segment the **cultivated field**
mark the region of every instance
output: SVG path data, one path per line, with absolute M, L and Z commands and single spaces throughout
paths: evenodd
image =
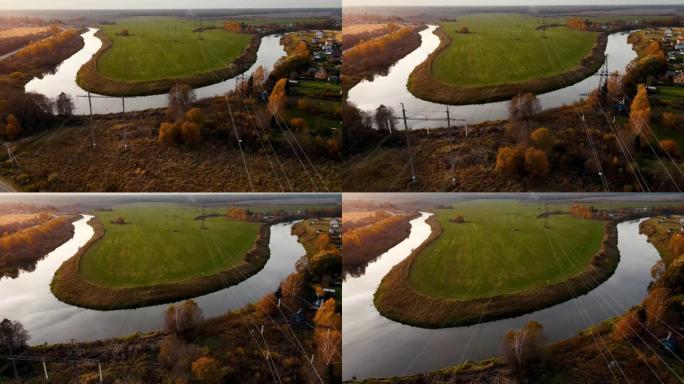
M 0 226 L 2 226 L 17 223 L 21 223 L 32 220 L 40 216 L 40 213 L 30 213 L 26 214 L 16 214 L 0 215 Z
M 441 236 L 428 246 L 414 259 L 409 276 L 411 285 L 418 291 L 437 298 L 473 299 L 511 293 L 561 282 L 583 271 L 599 249 L 604 235 L 604 223 L 597 221 L 581 220 L 566 214 L 549 216 L 547 229 L 544 219 L 536 217 L 545 210 L 543 206 L 509 201 L 487 201 L 482 203 L 472 202 L 454 205 L 454 209 L 437 211 L 438 220 L 443 229 Z M 464 215 L 465 223 L 458 224 L 448 221 L 457 214 Z M 550 206 L 549 211 L 557 209 Z
M 466 86 L 486 86 L 515 83 L 538 78 L 558 75 L 569 71 L 578 66 L 583 58 L 589 54 L 596 39 L 596 33 L 580 31 L 563 26 L 546 28 L 546 39 L 538 28 L 541 24 L 541 19 L 515 14 L 477 14 L 479 15 L 464 16 L 453 22 L 445 22 L 440 25 L 451 40 L 451 44 L 436 57 L 432 63 L 431 72 L 435 79 L 451 85 Z M 458 33 L 462 27 L 467 27 L 471 33 L 466 34 Z
M 342 220 L 343 224 L 357 221 L 374 216 L 377 211 L 343 211 Z
M 97 218 L 104 228 L 104 237 L 94 245 L 81 259 L 80 272 L 84 279 L 97 284 L 120 287 L 136 287 L 167 283 L 216 274 L 240 263 L 257 238 L 259 224 L 232 220 L 221 216 L 209 218 L 205 221 L 207 229 L 201 229 L 201 222 L 195 219 L 202 211 L 196 207 L 167 204 L 128 204 L 115 207 L 112 211 L 96 211 Z M 111 224 L 118 217 L 125 219 L 125 224 Z
M 367 32 L 371 32 L 385 28 L 386 24 L 384 23 L 375 23 L 373 24 L 356 24 L 347 26 L 347 25 L 343 26 L 342 31 L 342 35 L 349 35 Z
M 221 22 L 217 21 L 213 24 L 209 22 L 203 22 L 203 28 L 216 27 L 202 31 L 201 41 L 199 32 L 193 32 L 199 27 L 195 21 L 163 17 L 136 17 L 118 20 L 116 24 L 102 26 L 102 30 L 113 43 L 111 47 L 98 61 L 98 70 L 102 76 L 110 79 L 129 82 L 167 79 L 188 76 L 212 71 L 225 67 L 242 54 L 252 38 L 249 34 L 235 33 L 224 30 L 221 26 Z M 128 30 L 129 36 L 119 35 L 122 30 Z
M 25 36 L 42 33 L 48 31 L 50 27 L 17 27 L 19 28 L 4 29 L 0 29 L 0 39 Z

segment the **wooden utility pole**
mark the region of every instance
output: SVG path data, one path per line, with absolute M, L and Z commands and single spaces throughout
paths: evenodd
M 414 166 L 413 161 L 413 157 L 410 144 L 409 130 L 407 122 L 406 112 L 405 107 L 403 103 L 401 103 L 403 120 L 406 134 L 406 141 L 409 154 L 409 158 L 411 173 L 411 182 L 412 184 L 416 182 L 416 178 Z
M 450 161 L 452 179 L 452 183 L 455 183 L 455 178 L 453 174 L 455 165 L 454 162 L 452 143 L 451 124 L 451 122 L 449 109 L 448 105 L 446 109 L 447 123 L 448 141 L 449 145 Z
M 124 139 L 124 148 L 127 149 L 127 124 L 125 114 L 125 97 L 121 96 L 122 106 L 122 117 L 124 128 L 123 141 Z

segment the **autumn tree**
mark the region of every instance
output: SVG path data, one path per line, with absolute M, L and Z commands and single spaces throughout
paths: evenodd
M 646 48 L 645 50 L 645 54 L 648 55 L 656 56 L 660 56 L 664 57 L 665 55 L 660 42 L 656 41 L 652 41 Z
M 178 124 L 174 123 L 166 122 L 162 122 L 160 125 L 158 137 L 158 142 L 162 144 L 171 145 L 177 143 L 179 139 L 179 129 Z
M 502 147 L 498 149 L 495 168 L 496 172 L 504 174 L 513 174 L 517 172 L 520 166 L 521 161 L 522 157 L 522 153 L 521 149 L 517 148 L 509 147 Z
M 678 233 L 674 233 L 670 238 L 668 242 L 668 247 L 672 253 L 673 257 L 676 258 L 684 254 L 684 234 Z
M 309 259 L 309 270 L 314 277 L 314 280 L 319 280 L 328 275 L 338 273 L 341 267 L 342 260 L 339 248 L 331 247 L 319 251 Z
M 199 125 L 193 122 L 189 121 L 185 121 L 181 127 L 181 135 L 184 142 L 191 145 L 195 145 L 201 142 L 202 138 L 201 131 Z
M 535 118 L 537 114 L 541 112 L 541 103 L 535 95 L 531 93 L 527 93 L 523 94 L 519 94 L 512 99 L 509 105 L 509 114 L 511 119 L 524 122 L 529 122 Z
M 274 293 L 269 293 L 262 297 L 256 305 L 257 310 L 262 313 L 269 316 L 276 314 L 278 312 L 277 303 L 277 299 Z
M 202 311 L 194 300 L 187 300 L 179 304 L 173 304 L 169 306 L 165 314 L 164 321 L 166 331 L 174 333 L 179 336 L 184 334 L 195 327 L 197 323 L 203 319 Z
M 545 152 L 537 148 L 529 147 L 525 153 L 524 159 L 525 167 L 526 172 L 533 176 L 542 176 L 547 175 L 550 169 L 550 165 L 547 159 Z
M 533 131 L 530 135 L 530 140 L 539 148 L 545 151 L 549 151 L 553 145 L 553 138 L 549 130 L 546 128 L 541 127 Z
M 5 127 L 5 135 L 9 140 L 13 140 L 17 138 L 22 132 L 23 128 L 17 118 L 14 114 L 9 114 L 7 117 Z
M 664 152 L 665 152 L 670 156 L 674 158 L 680 157 L 680 153 L 678 145 L 676 141 L 670 139 L 660 140 L 660 146 Z
M 322 372 L 330 371 L 331 364 L 341 362 L 342 353 L 341 348 L 342 337 L 341 336 L 341 315 L 335 312 L 335 300 L 331 298 L 325 301 L 316 312 L 314 319 L 315 328 L 314 331 L 314 342 L 316 349 L 316 356 L 319 357 L 318 363 L 321 368 L 329 368 L 319 370 Z
M 676 130 L 682 130 L 683 128 L 682 118 L 677 114 L 670 112 L 664 112 L 661 118 L 662 124 L 668 128 Z
M 465 221 L 463 215 L 459 214 L 455 214 L 450 220 L 450 222 L 455 223 L 464 223 Z
M 290 125 L 296 132 L 300 133 L 304 133 L 308 131 L 308 126 L 306 122 L 303 118 L 297 117 L 295 117 L 290 120 Z
M 164 380 L 164 382 L 181 383 L 188 383 L 191 377 L 191 364 L 200 356 L 201 350 L 197 345 L 186 343 L 181 340 L 174 334 L 164 337 L 159 344 L 159 353 L 158 358 L 169 380 Z
M 650 292 L 644 301 L 644 306 L 646 314 L 646 325 L 651 329 L 656 329 L 664 322 L 670 307 L 671 301 L 670 292 L 667 288 L 657 287 Z
M 203 127 L 205 123 L 205 117 L 201 109 L 197 107 L 193 107 L 187 111 L 185 115 L 185 119 L 190 122 L 197 124 L 199 128 Z
M 73 100 L 69 94 L 68 96 L 65 92 L 60 93 L 55 102 L 56 109 L 58 115 L 63 116 L 72 116 L 73 112 L 74 106 Z
M 220 365 L 214 358 L 203 356 L 192 362 L 191 368 L 192 376 L 201 383 L 206 384 L 217 384 L 221 383 L 223 376 L 220 367 Z
M 469 34 L 470 32 L 469 28 L 466 26 L 464 26 L 460 28 L 458 32 L 461 34 Z
M 271 93 L 268 100 L 268 108 L 272 116 L 281 115 L 285 108 L 286 92 L 287 78 L 283 78 L 278 80 Z
M 12 321 L 6 318 L 0 322 L 0 353 L 5 354 L 13 354 L 21 352 L 27 346 L 27 342 L 30 338 L 27 332 L 19 321 Z
M 543 331 L 543 326 L 539 323 L 532 320 L 527 323 L 521 330 L 509 330 L 504 338 L 502 346 L 503 352 L 503 358 L 511 369 L 516 372 L 522 372 L 534 361 L 541 357 L 542 348 L 545 342 L 545 337 Z
M 640 85 L 637 93 L 632 102 L 630 110 L 630 127 L 632 128 L 632 132 L 637 135 L 647 132 L 646 128 L 647 128 L 651 118 L 651 109 L 646 88 L 644 85 Z
M 306 283 L 302 274 L 296 273 L 292 273 L 280 284 L 280 290 L 282 298 L 281 302 L 290 310 L 296 311 L 302 304 L 298 298 L 305 293 Z
M 325 233 L 321 233 L 316 240 L 316 245 L 318 250 L 323 250 L 327 249 L 330 245 L 330 237 Z
M 612 334 L 613 339 L 620 341 L 623 340 L 635 340 L 639 338 L 643 331 L 643 324 L 640 318 L 640 311 L 633 310 L 622 316 L 615 324 Z

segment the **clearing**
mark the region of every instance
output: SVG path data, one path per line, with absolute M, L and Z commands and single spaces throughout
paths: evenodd
M 442 235 L 425 248 L 414 260 L 409 275 L 411 285 L 419 291 L 435 298 L 473 299 L 517 292 L 564 281 L 586 269 L 592 258 L 600 248 L 604 232 L 604 222 L 578 219 L 567 214 L 551 215 L 546 229 L 544 219 L 536 217 L 544 211 L 544 207 L 527 203 L 507 201 L 487 201 L 456 204 L 453 209 L 438 211 L 437 218 L 443 229 Z M 448 221 L 457 214 L 464 215 L 465 223 L 457 224 Z M 549 211 L 559 209 L 553 206 Z
M 589 54 L 596 40 L 597 34 L 592 32 L 585 32 L 562 26 L 546 28 L 546 39 L 538 28 L 542 21 L 537 18 L 515 14 L 478 14 L 462 17 L 453 22 L 445 22 L 440 25 L 452 41 L 450 45 L 435 58 L 431 67 L 431 72 L 435 79 L 451 85 L 466 86 L 483 86 L 523 82 L 527 80 L 563 74 L 578 66 L 584 57 Z M 471 31 L 467 34 L 458 33 L 463 26 Z
M 134 17 L 118 20 L 116 24 L 102 26 L 103 31 L 112 42 L 111 48 L 104 53 L 97 63 L 98 70 L 102 76 L 115 80 L 128 82 L 158 80 L 183 77 L 208 72 L 226 67 L 241 55 L 252 39 L 252 35 L 227 31 L 222 28 L 222 21 L 210 22 L 204 21 L 202 25 L 204 29 L 201 35 L 195 31 L 199 27 L 195 21 L 164 17 Z M 119 33 L 124 30 L 128 30 L 129 36 L 123 36 Z
M 201 229 L 201 221 L 194 219 L 201 214 L 201 208 L 172 204 L 133 204 L 115 206 L 112 211 L 97 211 L 96 216 L 105 231 L 104 236 L 85 253 L 80 264 L 80 271 L 84 279 L 97 284 L 120 287 L 137 287 L 168 283 L 204 276 L 211 276 L 241 263 L 245 255 L 252 247 L 257 237 L 259 224 L 234 220 L 221 216 L 206 218 L 205 223 L 207 229 Z M 112 224 L 119 217 L 123 217 L 125 224 Z

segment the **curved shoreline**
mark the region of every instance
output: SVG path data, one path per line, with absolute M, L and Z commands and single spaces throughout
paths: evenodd
M 129 82 L 107 78 L 100 73 L 97 68 L 99 60 L 112 46 L 112 40 L 100 29 L 93 35 L 102 41 L 102 47 L 78 70 L 76 83 L 86 91 L 108 96 L 141 96 L 161 94 L 168 92 L 173 86 L 179 83 L 188 84 L 194 88 L 206 86 L 232 78 L 246 71 L 256 62 L 258 49 L 261 43 L 262 35 L 254 35 L 249 44 L 237 58 L 228 66 L 204 73 L 194 74 L 176 78 Z M 241 65 L 235 64 L 242 61 Z
M 600 33 L 591 50 L 574 69 L 557 75 L 533 79 L 519 83 L 482 86 L 457 86 L 444 83 L 432 76 L 431 69 L 433 61 L 451 45 L 452 41 L 440 25 L 434 32 L 440 39 L 440 45 L 430 54 L 426 60 L 415 68 L 409 76 L 407 88 L 413 95 L 423 100 L 442 104 L 459 105 L 477 104 L 509 100 L 520 93 L 529 93 L 540 94 L 549 92 L 575 84 L 596 73 L 604 63 L 608 37 L 606 33 Z
M 447 299 L 438 299 L 419 292 L 410 285 L 409 278 L 410 270 L 414 260 L 423 250 L 440 236 L 442 230 L 435 215 L 426 220 L 432 230 L 430 236 L 404 260 L 398 264 L 383 278 L 374 295 L 374 303 L 380 314 L 396 322 L 424 328 L 443 328 L 469 325 L 522 315 L 563 302 L 590 291 L 609 278 L 616 270 L 620 257 L 617 245 L 617 224 L 611 221 L 605 223 L 605 229 L 601 247 L 593 257 L 584 271 L 569 278 L 563 282 L 544 287 L 532 288 L 519 292 L 469 300 Z
M 258 234 L 253 246 L 245 255 L 240 263 L 212 276 L 197 277 L 170 283 L 139 287 L 109 287 L 91 282 L 82 277 L 80 273 L 80 267 L 81 257 L 99 240 L 104 236 L 104 227 L 93 217 L 88 223 L 92 226 L 95 232 L 93 236 L 77 253 L 62 264 L 54 274 L 50 287 L 56 298 L 65 303 L 89 309 L 106 310 L 131 309 L 174 302 L 214 292 L 237 284 L 260 271 L 264 267 L 270 256 L 269 242 L 270 236 L 270 226 L 275 223 L 265 223 L 260 226 Z

